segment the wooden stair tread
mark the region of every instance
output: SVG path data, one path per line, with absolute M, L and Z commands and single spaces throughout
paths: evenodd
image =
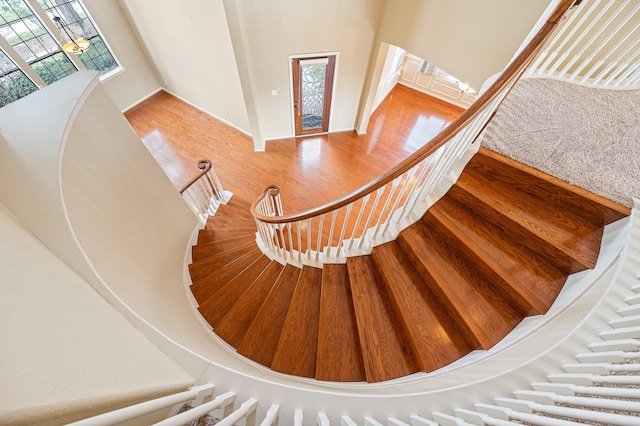
M 328 381 L 338 381 L 357 382 L 366 380 L 360 343 L 346 264 L 325 264 L 323 268 L 318 330 L 318 343 L 316 369 L 316 379 Z
M 443 241 L 431 233 L 420 221 L 401 232 L 397 241 L 413 262 L 439 300 L 448 307 L 452 315 L 463 323 L 468 333 L 465 337 L 471 344 L 474 340 L 477 344 L 476 348 L 489 349 L 514 328 L 520 320 L 512 307 L 498 295 L 493 292 L 486 280 L 475 271 L 467 269 L 456 252 Z
M 281 334 L 298 280 L 301 270 L 291 265 L 286 265 L 273 286 L 238 347 L 237 352 L 263 365 L 270 367 L 277 349 Z
M 513 245 L 500 234 L 499 230 L 492 229 L 490 225 L 473 215 L 473 211 L 465 208 L 445 197 L 433 206 L 422 220 L 429 221 L 431 227 L 437 227 L 441 233 L 449 236 L 457 242 L 456 246 L 474 267 L 482 269 L 493 278 L 492 282 L 502 290 L 514 306 L 519 306 L 521 311 L 527 315 L 543 314 L 550 308 L 566 279 L 567 275 L 542 260 L 533 253 Z
M 552 205 L 534 202 L 520 193 L 510 190 L 508 186 L 487 180 L 471 172 L 461 176 L 456 185 L 481 200 L 503 217 L 516 224 L 534 236 L 568 257 L 573 258 L 577 268 L 590 269 L 594 267 L 597 258 L 602 232 L 602 228 L 597 228 L 581 219 L 556 209 Z M 579 269 L 571 272 L 578 272 Z
M 272 261 L 265 255 L 261 253 L 258 258 L 232 279 L 227 282 L 208 298 L 198 306 L 198 310 L 211 326 L 215 328 L 219 322 L 228 312 L 244 293 L 253 283 Z
M 229 344 L 235 348 L 239 345 L 245 334 L 270 291 L 284 267 L 277 262 L 273 261 L 264 270 L 234 305 L 220 321 L 214 331 L 219 336 Z
M 347 263 L 356 319 L 367 381 L 372 382 L 383 381 L 405 376 L 420 371 L 406 338 L 384 289 L 376 277 L 375 270 L 371 256 L 349 257 Z
M 199 230 L 197 244 L 212 242 L 212 241 L 228 239 L 251 235 L 255 238 L 256 230 L 256 226 L 248 227 L 233 227 L 217 228 L 213 229 L 207 228 Z
M 207 222 L 204 229 L 214 229 L 227 227 L 244 228 L 250 228 L 257 229 L 257 227 L 254 219 L 249 217 L 247 218 L 213 216 Z
M 273 370 L 288 374 L 311 378 L 315 378 L 318 340 L 320 301 L 322 286 L 322 269 L 303 266 L 287 315 L 275 355 L 271 366 Z
M 216 273 L 224 266 L 236 260 L 240 257 L 256 249 L 256 243 L 251 241 L 240 245 L 208 257 L 203 258 L 189 265 L 189 270 L 192 281 L 194 284 L 212 273 Z
M 250 251 L 233 260 L 217 270 L 194 282 L 190 287 L 195 299 L 199 303 L 204 302 L 222 286 L 250 265 L 263 254 L 256 246 Z
M 477 197 L 484 197 L 477 188 L 465 185 L 464 181 L 459 180 L 448 192 L 446 196 L 471 209 L 486 222 L 492 224 L 506 234 L 510 235 L 512 240 L 525 243 L 547 262 L 556 266 L 568 275 L 577 272 L 587 269 L 593 266 L 582 254 L 578 260 L 576 254 L 570 249 L 566 251 L 563 242 L 559 248 L 556 238 L 545 232 L 540 234 L 526 225 L 522 226 L 522 220 L 518 217 L 515 222 L 509 218 L 511 211 L 506 215 L 502 214 L 510 209 L 496 206 L 494 202 Z M 551 237 L 553 241 L 548 241 L 545 237 Z
M 373 251 L 372 258 L 384 282 L 392 301 L 396 312 L 400 318 L 409 337 L 415 358 L 423 371 L 429 372 L 447 365 L 463 356 L 472 349 L 464 340 L 459 338 L 459 330 L 447 330 L 451 322 L 444 318 L 440 319 L 428 301 L 436 300 L 428 290 L 424 282 L 417 272 L 411 265 L 397 243 L 393 241 L 376 247 Z
M 232 248 L 255 240 L 255 235 L 244 235 L 239 237 L 222 240 L 210 241 L 212 242 L 198 244 L 192 247 L 192 259 L 194 262 L 200 259 L 214 255 Z
M 588 191 L 497 153 L 481 147 L 478 153 L 472 158 L 467 167 L 472 167 L 477 169 L 488 176 L 493 176 L 497 179 L 510 182 L 524 192 L 534 194 L 567 210 L 583 218 L 596 226 L 601 227 L 630 215 L 630 209 L 608 199 Z

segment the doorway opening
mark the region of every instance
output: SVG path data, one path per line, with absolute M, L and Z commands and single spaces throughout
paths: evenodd
M 296 136 L 303 135 L 328 132 L 333 88 L 333 82 L 335 71 L 336 55 L 326 55 L 324 56 L 304 57 L 292 58 L 293 109 Z

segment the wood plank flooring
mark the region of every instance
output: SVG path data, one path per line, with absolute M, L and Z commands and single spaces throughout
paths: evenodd
M 353 131 L 266 142 L 266 152 L 254 152 L 252 141 L 248 136 L 200 111 L 165 92 L 160 92 L 124 114 L 177 189 L 181 187 L 198 172 L 195 163 L 202 158 L 209 158 L 224 188 L 230 190 L 239 198 L 252 203 L 267 185 L 274 184 L 280 186 L 285 213 L 294 213 L 329 202 L 360 187 L 413 153 L 454 120 L 463 110 L 457 107 L 398 84 L 372 116 L 366 135 L 358 135 Z

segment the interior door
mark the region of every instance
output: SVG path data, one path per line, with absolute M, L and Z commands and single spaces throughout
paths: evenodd
M 308 58 L 293 58 L 292 63 L 293 87 L 293 105 L 296 136 L 315 133 L 328 132 L 335 65 L 335 55 Z

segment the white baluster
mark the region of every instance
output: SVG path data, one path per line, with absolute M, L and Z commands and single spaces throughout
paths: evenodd
M 274 404 L 269 409 L 266 414 L 264 419 L 263 420 L 260 424 L 260 426 L 271 426 L 277 423 L 279 411 L 279 406 Z

